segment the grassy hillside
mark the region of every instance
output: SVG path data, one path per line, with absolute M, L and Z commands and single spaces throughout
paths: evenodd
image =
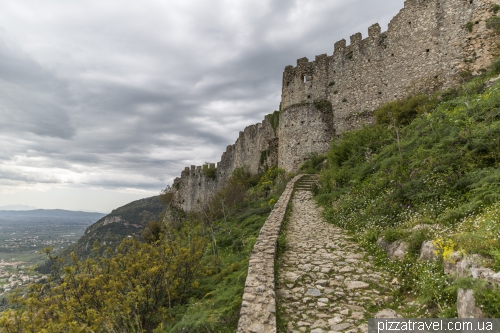
M 398 278 L 400 285 L 399 299 L 414 298 L 419 300 L 411 316 L 418 314 L 425 316 L 456 316 L 456 289 L 462 285 L 474 285 L 484 311 L 489 315 L 499 317 L 499 289 L 485 288 L 472 281 L 455 281 L 444 275 L 442 264 L 418 262 L 417 258 L 423 241 L 434 241 L 445 258 L 454 251 L 469 254 L 478 253 L 486 258 L 484 265 L 500 271 L 500 80 L 491 79 L 500 73 L 500 60 L 488 71 L 457 88 L 437 93 L 433 96 L 415 96 L 385 105 L 374 113 L 377 124 L 344 134 L 342 140 L 335 141 L 326 155 L 328 165 L 322 172 L 320 187 L 316 189 L 317 200 L 325 209 L 325 216 L 330 222 L 349 230 L 369 249 L 379 257 L 379 264 L 387 266 Z M 388 262 L 375 243 L 380 236 L 387 241 L 403 240 L 410 244 L 409 256 L 402 262 Z M 322 161 L 316 156 L 305 168 L 312 169 Z

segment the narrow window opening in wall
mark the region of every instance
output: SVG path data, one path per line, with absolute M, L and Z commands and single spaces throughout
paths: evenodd
M 479 24 L 479 21 L 476 21 L 475 24 Z
M 379 95 L 382 95 L 382 92 L 378 92 Z
M 435 75 L 434 78 L 436 79 L 440 76 L 437 75 Z
M 290 82 L 287 82 L 286 84 L 287 88 L 290 84 Z
M 392 53 L 391 56 L 394 56 L 394 53 Z
M 411 22 L 412 21 L 408 22 L 409 26 L 411 26 Z
M 302 79 L 304 83 L 308 80 L 307 79 L 306 75 L 303 75 Z
M 334 72 L 335 73 L 336 73 L 335 69 Z
M 430 49 L 426 49 L 426 53 L 429 53 L 430 51 Z
M 301 124 L 304 124 L 305 122 L 306 121 L 301 121 Z
M 308 95 L 307 98 L 310 99 L 311 97 L 311 95 Z
M 371 62 L 370 58 L 369 60 L 368 58 L 368 62 Z

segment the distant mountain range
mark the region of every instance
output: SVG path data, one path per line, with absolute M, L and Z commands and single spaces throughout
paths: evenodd
M 7 210 L 14 210 L 18 211 L 25 210 L 33 210 L 38 209 L 37 207 L 25 205 L 3 205 L 5 206 L 0 206 L 0 211 Z
M 56 209 L 36 209 L 34 210 L 0 210 L 0 217 L 33 217 L 56 218 L 83 218 L 93 220 L 97 220 L 106 215 L 102 213 L 91 212 L 75 211 Z

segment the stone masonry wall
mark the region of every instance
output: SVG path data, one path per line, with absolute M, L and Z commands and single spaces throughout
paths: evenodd
M 293 168 L 287 166 L 299 166 L 311 152 L 324 152 L 328 150 L 330 143 L 334 137 L 334 127 L 333 116 L 329 103 L 327 107 L 312 103 L 305 103 L 303 104 L 293 105 L 287 108 L 285 116 L 280 117 L 279 132 L 280 134 L 280 141 L 278 153 L 278 167 L 291 171 L 297 171 Z M 286 138 L 284 141 L 281 138 Z
M 196 166 L 186 167 L 179 177 L 174 180 L 174 200 L 177 206 L 186 211 L 190 211 L 197 210 L 205 205 L 219 189 L 223 188 L 235 168 L 246 166 L 252 174 L 256 174 L 267 165 L 270 166 L 277 165 L 278 155 L 278 141 L 277 136 L 269 121 L 267 115 L 264 120 L 260 123 L 246 127 L 245 130 L 240 132 L 235 144 L 228 146 L 226 150 L 221 157 L 221 161 L 216 164 L 216 174 L 214 179 L 205 177 L 202 166 Z
M 445 88 L 458 83 L 459 73 L 466 70 L 475 71 L 491 63 L 499 41 L 486 26 L 485 20 L 492 15 L 491 9 L 496 0 L 407 0 L 403 9 L 392 19 L 386 32 L 382 33 L 379 25 L 375 24 L 368 28 L 368 37 L 362 39 L 361 33 L 351 35 L 349 47 L 344 39 L 335 43 L 333 56 L 319 55 L 310 63 L 307 58 L 297 59 L 297 67 L 287 66 L 283 75 L 282 98 L 282 111 L 280 117 L 279 165 L 289 171 L 295 171 L 312 147 L 295 147 L 299 142 L 296 136 L 313 130 L 310 142 L 328 141 L 333 132 L 338 136 L 343 132 L 360 127 L 364 123 L 373 123 L 372 111 L 385 103 L 418 92 L 430 92 L 439 88 Z M 312 128 L 317 126 L 306 121 L 310 116 L 310 103 L 329 100 L 333 107 L 333 131 L 318 131 Z M 294 130 L 284 129 L 291 118 L 296 125 Z M 472 34 L 465 27 L 468 21 L 475 23 Z M 323 153 L 328 149 L 326 145 L 317 152 Z
M 276 256 L 277 242 L 285 216 L 288 204 L 292 196 L 295 183 L 304 175 L 299 175 L 292 179 L 287 185 L 285 190 L 271 212 L 261 230 L 250 256 L 248 274 L 246 280 L 237 332 L 240 333 L 252 332 L 267 333 L 276 333 L 276 306 L 274 262 Z

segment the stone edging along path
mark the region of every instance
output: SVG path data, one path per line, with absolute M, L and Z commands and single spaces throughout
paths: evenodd
M 247 279 L 246 279 L 243 299 L 237 331 L 239 333 L 276 333 L 276 310 L 275 277 L 274 266 L 277 249 L 277 242 L 285 216 L 288 205 L 293 193 L 295 183 L 301 179 L 304 175 L 298 175 L 291 180 L 287 185 L 285 190 L 272 210 L 260 232 L 250 257 Z

